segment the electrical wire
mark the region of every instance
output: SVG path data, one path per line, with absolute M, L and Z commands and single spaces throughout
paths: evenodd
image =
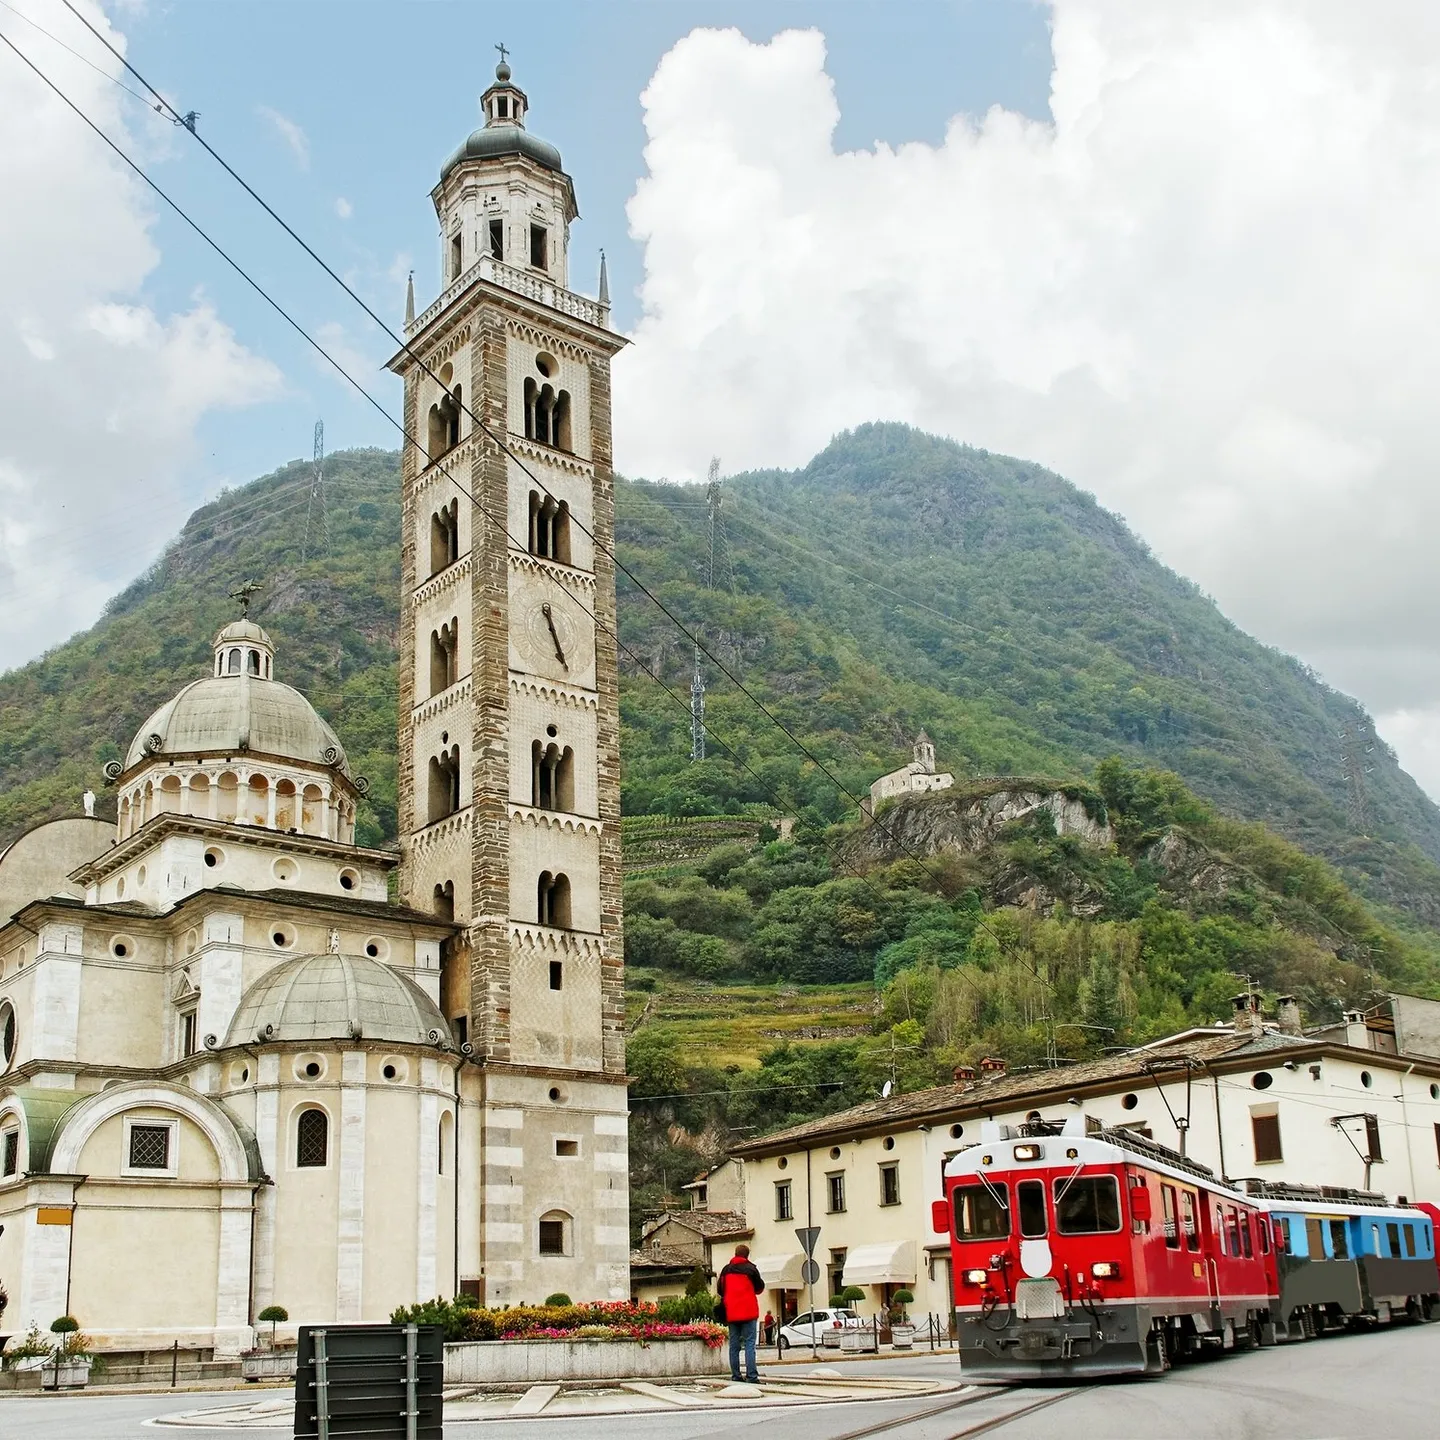
M 9 12 L 109 81 L 122 91 L 152 111 L 163 114 L 160 105 L 152 103 L 143 96 L 125 86 L 116 76 L 83 55 L 36 21 L 4 0 L 0 0 L 0 8 Z

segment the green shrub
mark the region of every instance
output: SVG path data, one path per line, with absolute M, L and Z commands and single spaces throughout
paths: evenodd
M 546 1297 L 544 1304 L 547 1306 L 570 1306 L 572 1303 L 571 1298 L 563 1292 L 556 1292 Z
M 707 1274 L 703 1266 L 696 1264 L 688 1278 L 685 1290 L 685 1296 L 689 1297 L 701 1294 L 708 1294 L 709 1287 Z

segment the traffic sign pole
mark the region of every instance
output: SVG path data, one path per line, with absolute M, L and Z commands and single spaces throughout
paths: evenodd
M 820 1269 L 814 1258 L 814 1249 L 820 1233 L 820 1227 L 796 1227 L 795 1232 L 803 1248 L 806 1258 L 802 1268 L 802 1279 L 806 1281 L 808 1286 L 812 1353 L 812 1360 L 818 1358 L 817 1337 L 817 1324 L 815 1320 L 814 1291 L 815 1280 L 819 1278 Z

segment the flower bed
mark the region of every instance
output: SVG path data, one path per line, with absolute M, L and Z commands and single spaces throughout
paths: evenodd
M 626 1301 L 559 1305 L 523 1305 L 493 1309 L 465 1303 L 463 1297 L 458 1301 L 437 1300 L 393 1312 L 392 1323 L 442 1324 L 447 1343 L 494 1341 L 544 1340 L 666 1341 L 677 1340 L 699 1341 L 713 1350 L 726 1338 L 726 1330 L 709 1319 L 685 1317 L 700 1308 Z

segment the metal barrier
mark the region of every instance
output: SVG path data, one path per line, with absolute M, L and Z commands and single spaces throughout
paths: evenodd
M 341 1437 L 367 1437 L 371 1440 L 443 1440 L 443 1332 L 440 1326 L 394 1325 L 302 1326 L 298 1336 L 294 1440 L 337 1440 Z

